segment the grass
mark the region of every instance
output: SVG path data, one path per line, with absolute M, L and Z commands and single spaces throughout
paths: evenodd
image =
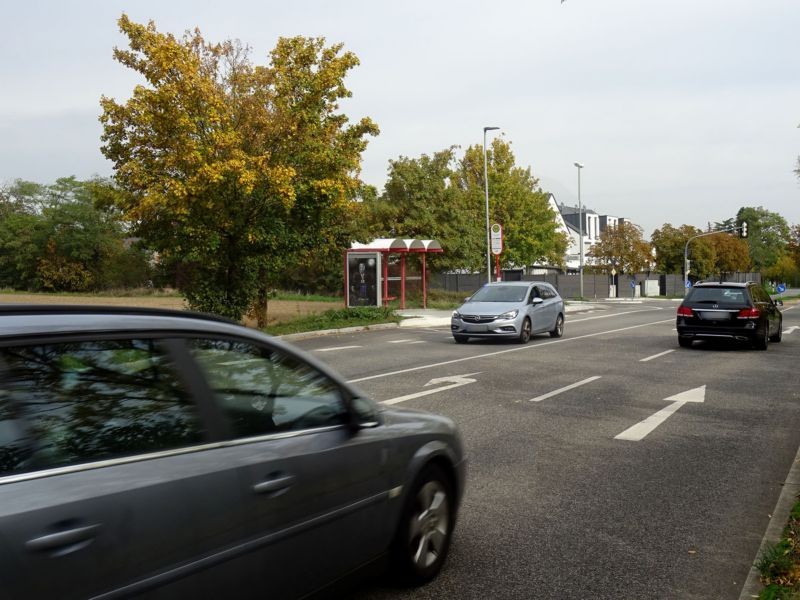
M 270 325 L 264 330 L 268 333 L 274 335 L 284 335 L 294 333 L 359 326 L 366 326 L 385 323 L 399 323 L 402 318 L 396 315 L 391 307 L 358 307 L 360 308 L 338 309 L 328 310 L 324 312 Z
M 25 296 L 38 295 L 72 297 L 86 297 L 90 296 L 103 297 L 151 297 L 182 298 L 182 294 L 176 290 L 171 288 L 153 288 L 141 287 L 139 288 L 125 288 L 101 290 L 90 292 L 34 292 L 15 290 L 8 288 L 0 289 L 0 294 L 5 295 L 10 295 Z
M 784 529 L 781 540 L 777 543 L 769 546 L 765 549 L 755 565 L 761 574 L 761 580 L 765 587 L 759 596 L 759 600 L 800 600 L 800 500 L 798 500 L 791 511 L 788 523 Z

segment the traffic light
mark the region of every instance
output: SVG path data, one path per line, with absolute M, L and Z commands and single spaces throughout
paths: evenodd
M 743 238 L 747 238 L 748 236 L 748 225 L 746 221 L 742 221 L 740 228 L 740 237 Z

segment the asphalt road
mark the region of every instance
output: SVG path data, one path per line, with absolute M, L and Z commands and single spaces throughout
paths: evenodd
M 374 399 L 446 414 L 460 425 L 469 459 L 468 485 L 447 565 L 435 582 L 417 590 L 398 590 L 373 580 L 351 591 L 355 599 L 422 598 L 738 599 L 800 442 L 800 388 L 796 379 L 800 360 L 800 328 L 800 309 L 784 307 L 784 340 L 764 352 L 721 345 L 679 349 L 674 328 L 676 301 L 651 301 L 640 304 L 612 305 L 606 310 L 569 315 L 563 339 L 540 335 L 524 346 L 491 340 L 455 345 L 447 328 L 387 330 L 312 339 L 296 343 L 335 367 Z M 653 428 L 636 425 L 669 406 L 676 410 Z

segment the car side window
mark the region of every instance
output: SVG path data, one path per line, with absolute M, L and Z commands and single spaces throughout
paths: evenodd
M 110 341 L 92 341 L 5 348 L 0 351 L 0 474 L 36 470 L 175 448 L 201 442 L 205 436 L 195 405 L 183 387 L 167 351 L 151 340 L 114 340 Z
M 220 407 L 228 418 L 236 437 L 245 437 L 345 424 L 347 415 L 339 387 L 329 378 L 297 358 L 276 350 L 241 341 L 205 339 L 187 339 L 190 352 L 202 369 Z

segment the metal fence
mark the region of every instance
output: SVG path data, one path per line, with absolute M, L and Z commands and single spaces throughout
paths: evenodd
M 616 297 L 630 297 L 646 295 L 645 280 L 658 282 L 658 296 L 682 296 L 685 289 L 682 275 L 674 274 L 640 273 L 635 275 L 619 274 L 613 277 L 606 274 L 583 274 L 583 296 L 587 298 L 608 299 L 612 294 Z M 507 281 L 544 281 L 554 286 L 564 298 L 576 298 L 580 296 L 580 277 L 576 274 L 523 275 L 521 271 L 503 271 L 503 279 Z M 474 292 L 487 281 L 485 273 L 460 274 L 454 273 L 431 273 L 429 282 L 430 288 L 469 294 Z M 731 273 L 723 274 L 721 281 L 741 282 L 750 281 L 761 282 L 761 273 Z

